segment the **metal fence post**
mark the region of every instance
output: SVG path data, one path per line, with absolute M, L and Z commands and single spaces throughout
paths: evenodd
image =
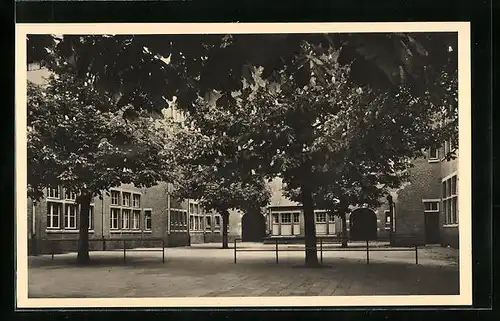
M 237 261 L 237 238 L 235 238 L 234 241 L 234 262 L 236 265 Z
M 320 260 L 322 264 L 323 262 L 323 240 L 324 239 L 320 238 Z
M 366 243 L 367 257 L 367 264 L 369 264 L 369 242 L 367 239 Z
M 162 241 L 162 263 L 165 263 L 165 242 L 163 238 Z
M 416 245 L 415 248 L 415 259 L 417 266 L 418 264 L 418 245 Z
M 276 264 L 277 264 L 279 263 L 278 258 L 278 241 L 276 238 L 275 242 L 276 241 L 275 245 L 276 251 L 275 249 L 276 253 Z
M 124 258 L 124 262 L 126 262 L 126 242 L 127 241 L 123 240 L 123 250 Z

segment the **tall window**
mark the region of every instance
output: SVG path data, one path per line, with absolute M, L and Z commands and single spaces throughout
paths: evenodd
M 114 205 L 119 205 L 119 192 L 117 191 L 111 191 L 111 204 Z
M 439 153 L 438 148 L 434 147 L 430 147 L 428 151 L 428 160 L 431 161 L 435 161 L 439 159 Z
M 276 225 L 277 224 L 280 222 L 279 219 L 279 214 L 273 214 L 273 221 Z
M 129 207 L 131 204 L 131 195 L 132 194 L 128 193 L 123 192 L 122 195 L 122 205 L 125 206 Z
M 94 207 L 92 204 L 89 209 L 89 223 L 88 228 L 89 230 L 93 230 L 94 228 Z
M 47 202 L 47 228 L 56 229 L 60 228 L 60 216 L 62 204 L 53 202 Z
M 144 212 L 145 226 L 145 230 L 151 230 L 152 228 L 152 211 L 150 210 L 145 210 Z
M 206 216 L 205 220 L 206 219 L 205 225 L 206 229 L 211 229 L 211 216 Z
M 140 207 L 140 195 L 138 194 L 134 194 L 133 197 L 133 207 L 138 208 Z
M 46 195 L 50 198 L 59 198 L 60 196 L 59 191 L 59 187 L 55 187 L 53 188 L 48 188 L 48 195 Z
M 194 215 L 190 215 L 189 226 L 189 230 L 192 230 L 190 231 L 194 230 Z
M 220 223 L 221 217 L 219 215 L 215 215 L 217 216 L 214 216 L 215 223 L 215 227 L 220 227 Z
M 65 199 L 70 200 L 76 200 L 76 194 L 72 192 L 68 191 L 70 190 L 65 190 Z
M 65 228 L 70 229 L 76 229 L 76 222 L 77 212 L 78 208 L 77 205 L 71 204 L 66 204 L 65 217 Z
M 332 214 L 328 214 L 328 220 L 330 223 L 334 223 L 335 221 L 335 216 Z
M 386 210 L 384 211 L 385 217 L 385 225 L 386 227 L 390 227 L 391 225 L 391 217 L 390 210 Z
M 130 229 L 130 210 L 126 209 L 123 209 L 122 212 L 122 229 Z
M 120 227 L 118 226 L 119 220 L 119 209 L 117 208 L 111 208 L 110 215 L 110 229 L 117 229 Z
M 132 229 L 136 230 L 140 228 L 140 211 L 136 210 L 133 211 L 132 222 Z
M 299 223 L 299 213 L 293 213 L 293 222 L 295 223 Z
M 443 197 L 442 201 L 443 205 L 443 209 L 445 220 L 445 224 L 458 224 L 458 210 L 457 206 L 458 206 L 457 202 L 458 198 L 457 187 L 457 176 L 455 175 L 447 179 L 442 182 L 442 191 Z

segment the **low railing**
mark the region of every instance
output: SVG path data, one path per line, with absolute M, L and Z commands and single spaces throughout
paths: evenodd
M 390 247 L 384 247 L 370 246 L 370 241 L 365 241 L 364 246 L 362 247 L 325 247 L 322 245 L 326 244 L 339 243 L 339 238 L 336 236 L 317 236 L 316 250 L 319 250 L 320 258 L 320 262 L 323 263 L 323 252 L 334 251 L 366 251 L 366 263 L 370 264 L 370 252 L 387 251 L 392 252 L 414 251 L 415 255 L 415 264 L 418 264 L 418 247 L 422 244 L 416 241 L 413 237 L 406 237 L 408 241 L 406 246 Z M 273 240 L 275 245 L 273 249 L 255 248 L 238 248 L 237 243 L 243 239 L 237 237 L 234 241 L 234 263 L 237 264 L 237 252 L 275 252 L 275 258 L 276 264 L 279 264 L 279 252 L 302 252 L 309 248 L 306 247 L 298 249 L 288 248 L 280 248 L 278 244 L 289 244 L 288 242 L 293 241 L 304 240 L 304 237 L 275 237 L 271 238 L 267 238 L 266 241 Z
M 140 239 L 134 238 L 107 238 L 103 239 L 89 239 L 89 252 L 94 251 L 105 251 L 114 252 L 123 251 L 123 261 L 126 262 L 127 252 L 141 252 L 145 251 L 135 248 L 127 248 L 127 242 L 141 243 L 148 242 L 161 242 L 161 248 L 152 247 L 147 250 L 149 252 L 162 252 L 162 263 L 165 263 L 165 240 L 162 238 L 144 238 Z M 59 244 L 63 242 L 76 242 L 78 245 L 78 239 L 43 239 L 42 242 L 47 242 L 49 243 L 51 258 L 53 261 L 55 255 L 58 254 L 56 250 Z M 102 250 L 94 250 L 90 248 L 90 243 L 102 243 Z M 106 248 L 106 242 L 113 242 L 122 246 L 117 248 L 109 249 Z

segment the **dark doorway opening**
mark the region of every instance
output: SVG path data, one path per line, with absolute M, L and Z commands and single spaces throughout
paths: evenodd
M 440 242 L 439 216 L 439 213 L 426 213 L 424 214 L 425 222 L 425 243 L 428 244 L 439 244 Z
M 349 236 L 352 241 L 358 241 L 377 240 L 377 217 L 374 211 L 370 209 L 366 208 L 360 208 L 353 211 L 350 216 L 349 220 L 350 226 L 350 231 Z
M 260 212 L 248 212 L 243 215 L 242 220 L 242 242 L 262 242 L 265 236 L 265 231 L 266 227 L 265 218 Z

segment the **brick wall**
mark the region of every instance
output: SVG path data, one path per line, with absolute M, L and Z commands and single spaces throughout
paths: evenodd
M 410 183 L 398 190 L 393 197 L 395 205 L 395 243 L 396 245 L 408 242 L 407 237 L 411 236 L 419 242 L 423 242 L 425 237 L 424 212 L 424 207 L 422 199 L 440 199 L 440 163 L 430 163 L 425 159 L 419 159 L 414 162 L 414 166 L 410 172 Z
M 448 246 L 459 249 L 459 226 L 445 226 L 445 214 L 443 210 L 443 206 L 440 206 L 440 220 L 441 246 Z M 441 175 L 442 178 L 445 178 L 452 174 L 457 173 L 458 169 L 458 159 L 448 161 L 444 160 L 440 163 Z M 460 195 L 459 186 L 459 182 L 460 178 L 457 174 L 457 185 L 458 195 Z M 457 216 L 461 212 L 457 210 Z M 442 195 L 442 189 L 441 191 L 441 197 Z M 460 208 L 460 205 L 457 206 Z

